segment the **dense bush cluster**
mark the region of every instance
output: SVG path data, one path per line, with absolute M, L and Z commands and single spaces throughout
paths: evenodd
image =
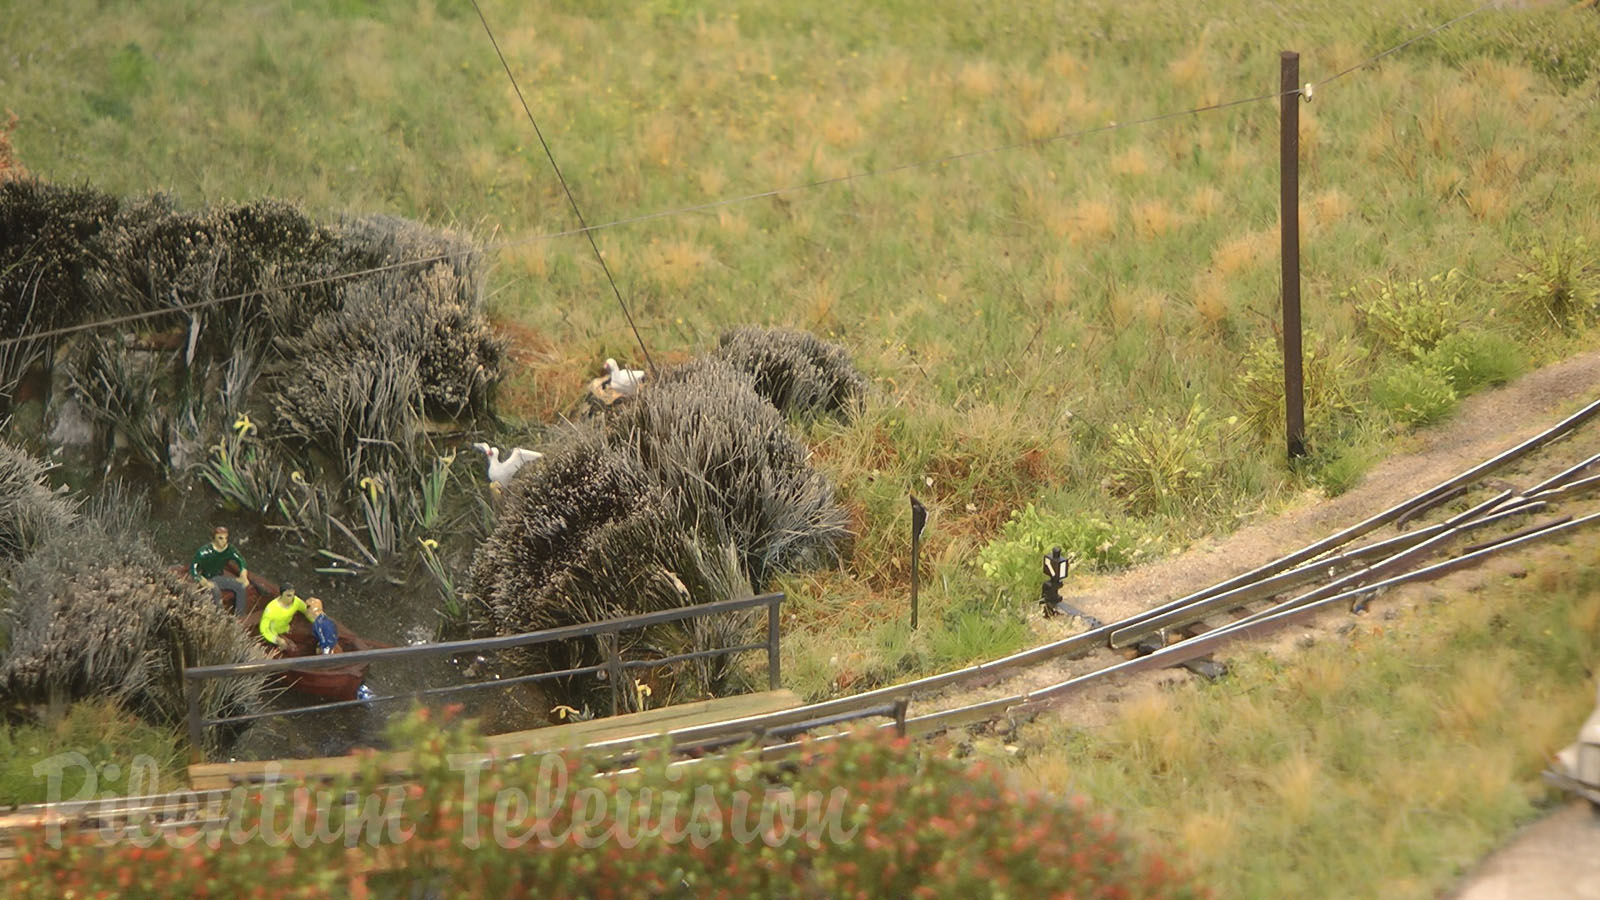
M 259 645 L 233 615 L 185 577 L 159 564 L 157 553 L 136 530 L 142 517 L 129 497 L 119 497 L 123 510 L 119 521 L 91 515 L 45 539 L 13 568 L 10 580 L 12 601 L 3 613 L 10 644 L 0 663 L 0 694 L 10 704 L 55 704 L 95 697 L 112 699 L 147 721 L 167 726 L 182 723 L 187 708 L 180 670 L 185 666 L 235 663 L 264 658 Z M 266 688 L 261 679 L 235 678 L 209 681 L 201 691 L 201 709 L 209 718 L 258 711 Z M 225 742 L 229 736 L 211 732 L 211 742 Z
M 832 414 L 846 416 L 858 411 L 865 398 L 868 382 L 852 363 L 846 350 L 840 345 L 822 341 L 809 332 L 779 328 L 744 327 L 721 334 L 716 355 L 750 377 L 754 390 L 784 414 Z
M 468 737 L 412 725 L 399 745 L 416 748 L 414 785 L 384 791 L 375 758 L 353 782 L 324 789 L 333 798 L 354 787 L 357 805 L 319 803 L 321 791 L 279 787 L 270 819 L 260 794 L 241 805 L 240 820 L 222 833 L 222 852 L 182 832 L 174 840 L 104 846 L 90 833 L 55 849 L 36 839 L 19 847 L 22 863 L 8 886 L 16 897 L 50 897 L 138 887 L 141 896 L 229 895 L 304 897 L 346 893 L 350 875 L 383 854 L 390 864 L 366 877 L 370 890 L 393 895 L 528 897 L 561 896 L 885 897 L 952 898 L 1050 896 L 1193 899 L 1205 893 L 1159 856 L 1145 852 L 1080 803 L 1013 789 L 994 771 L 908 748 L 903 740 L 864 735 L 803 752 L 796 765 L 754 764 L 743 758 L 717 758 L 669 771 L 665 759 L 646 760 L 636 775 L 607 777 L 591 760 L 531 757 L 483 771 L 471 796 L 453 759 L 472 748 Z M 352 823 L 350 813 L 370 796 L 375 812 L 386 795 L 393 822 Z M 293 870 L 294 877 L 263 879 L 261 873 Z M 527 798 L 552 798 L 542 809 Z M 296 837 L 331 834 L 331 841 Z
M 66 530 L 75 518 L 73 504 L 52 490 L 45 480 L 46 467 L 26 452 L 0 441 L 0 560 L 13 561 L 23 556 L 39 543 Z
M 421 413 L 452 416 L 484 410 L 500 371 L 502 349 L 484 318 L 480 260 L 466 240 L 398 218 L 371 217 L 330 224 L 317 223 L 292 204 L 272 200 L 189 211 L 160 196 L 125 202 L 94 191 L 24 179 L 0 185 L 0 325 L 7 334 L 24 335 L 93 318 L 173 310 L 132 330 L 166 330 L 180 337 L 180 352 L 163 356 L 163 398 L 205 392 L 207 372 L 242 354 L 255 357 L 256 368 L 271 372 L 265 406 L 300 413 L 290 435 L 338 449 L 350 442 L 339 430 L 354 395 L 371 385 L 340 385 L 347 379 L 361 380 L 375 359 L 404 360 L 416 370 L 416 383 L 398 385 L 409 415 L 388 414 L 371 440 L 390 440 L 415 425 Z M 105 367 L 106 353 L 99 351 L 66 354 L 85 404 L 122 428 L 137 421 L 114 394 L 124 386 L 105 383 L 87 367 Z M 18 364 L 1 373 L 9 383 L 22 374 Z M 351 279 L 348 272 L 383 270 Z
M 780 413 L 751 386 L 751 376 L 712 356 L 666 371 L 636 398 L 565 434 L 538 465 L 525 467 L 507 491 L 496 532 L 481 546 L 472 568 L 476 615 L 487 631 L 511 633 L 724 599 L 763 589 L 774 573 L 831 559 L 848 536 L 847 519 L 826 478 L 808 465 L 805 446 L 789 432 Z M 698 635 L 677 626 L 642 636 L 636 651 L 671 653 L 688 644 L 704 650 L 731 642 L 703 643 L 744 630 L 743 616 L 701 625 Z M 565 647 L 560 659 L 542 655 L 545 664 L 592 660 L 592 651 Z M 707 677 L 718 682 L 727 670 L 716 667 Z

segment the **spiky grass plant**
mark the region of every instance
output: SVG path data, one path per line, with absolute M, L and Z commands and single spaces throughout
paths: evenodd
M 184 666 L 246 662 L 265 658 L 260 645 L 230 612 L 216 605 L 205 592 L 161 562 L 143 535 L 88 517 L 83 522 L 42 543 L 16 567 L 11 579 L 12 603 L 4 612 L 12 643 L 0 665 L 0 687 L 14 704 L 57 704 L 92 697 L 109 697 L 152 724 L 174 726 L 184 720 L 186 700 L 181 672 Z M 267 690 L 261 677 L 206 681 L 200 693 L 201 712 L 210 719 L 260 710 Z M 207 738 L 213 749 L 225 746 L 237 733 L 213 728 Z
M 27 554 L 32 548 L 69 528 L 75 517 L 74 504 L 52 490 L 46 482 L 46 466 L 23 451 L 0 441 L 0 560 L 13 561 Z
M 473 566 L 473 609 L 481 627 L 503 634 L 725 599 L 761 589 L 775 572 L 831 559 L 848 536 L 846 515 L 833 501 L 830 484 L 807 464 L 804 447 L 787 432 L 777 409 L 757 395 L 745 377 L 721 360 L 706 359 L 668 371 L 634 402 L 615 409 L 601 423 L 574 428 L 536 465 L 523 470 L 507 489 L 498 529 L 480 548 Z M 630 637 L 631 647 L 648 655 L 669 655 L 685 645 L 708 650 L 701 642 L 749 632 L 748 616 L 730 621 L 661 629 L 658 633 Z M 538 650 L 530 663 L 556 668 L 598 660 L 592 644 Z M 730 678 L 729 661 L 712 659 L 696 687 L 709 690 Z
M 847 417 L 859 411 L 866 396 L 868 382 L 852 363 L 847 350 L 840 345 L 820 340 L 812 333 L 790 329 L 749 326 L 722 333 L 716 355 L 750 377 L 754 390 L 786 415 L 832 414 Z
M 848 536 L 847 518 L 834 501 L 832 484 L 808 464 L 806 447 L 790 433 L 775 407 L 763 399 L 740 373 L 718 359 L 704 359 L 666 371 L 638 403 L 625 406 L 607 424 L 611 444 L 631 448 L 674 505 L 676 515 L 700 533 L 737 547 L 752 584 L 759 590 L 776 570 L 824 564 Z
M 421 389 L 415 358 L 385 355 L 342 356 L 331 353 L 308 358 L 276 384 L 272 394 L 278 430 L 296 445 L 315 448 L 329 460 L 336 475 L 353 486 L 365 472 L 408 463 L 414 455 L 420 428 L 419 404 Z
M 169 447 L 170 416 L 162 402 L 170 381 L 171 361 L 159 353 L 132 349 L 119 338 L 94 332 L 83 337 L 64 361 L 71 389 L 91 418 L 128 446 L 138 458 L 160 472 L 165 472 L 170 462 Z
M 80 320 L 93 306 L 82 277 L 90 263 L 88 242 L 112 221 L 121 204 L 115 198 L 86 187 L 72 187 L 50 184 L 31 177 L 0 182 L 0 333 L 10 336 L 66 325 Z

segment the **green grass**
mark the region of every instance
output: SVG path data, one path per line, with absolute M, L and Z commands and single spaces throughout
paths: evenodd
M 44 802 L 50 799 L 74 799 L 178 789 L 183 784 L 185 760 L 179 738 L 171 730 L 146 725 L 110 702 L 88 701 L 45 715 L 39 724 L 0 726 L 0 805 Z M 59 773 L 59 796 L 50 798 L 51 773 Z
M 1328 636 L 1287 658 L 1254 651 L 1232 661 L 1226 679 L 1135 694 L 1097 728 L 1074 725 L 1070 713 L 1025 726 L 1016 771 L 1028 780 L 1116 807 L 1124 827 L 1185 857 L 1209 883 L 1232 897 L 1434 897 L 1553 799 L 1537 774 L 1554 752 L 1573 740 L 1593 701 L 1593 678 L 1600 661 L 1600 569 L 1593 562 L 1600 539 L 1587 535 L 1526 560 L 1527 578 L 1496 577 L 1474 590 L 1445 586 L 1411 589 L 1419 604 L 1393 621 L 1384 614 L 1399 607 L 1393 595 L 1380 599 L 1346 636 Z
M 977 554 L 1027 502 L 1060 519 L 1134 512 L 1171 547 L 1268 506 L 1307 480 L 1341 489 L 1395 432 L 1350 423 L 1387 407 L 1401 425 L 1442 416 L 1441 393 L 1396 372 L 1395 352 L 1346 293 L 1370 283 L 1406 284 L 1458 269 L 1457 321 L 1501 342 L 1444 364 L 1458 394 L 1587 347 L 1591 324 L 1564 315 L 1596 282 L 1579 248 L 1600 242 L 1600 152 L 1591 140 L 1600 111 L 1576 90 L 1600 60 L 1600 16 L 1565 8 L 1492 10 L 1335 82 L 1320 82 L 1349 65 L 1473 6 L 1464 0 L 1397 9 L 1371 0 L 1282 3 L 1230 0 L 1195 11 L 1152 0 L 981 5 L 969 0 L 877 4 L 844 17 L 801 2 L 488 3 L 483 8 L 591 224 L 1034 139 L 1274 90 L 1280 49 L 1298 49 L 1316 100 L 1301 107 L 1306 343 L 1341 383 L 1310 427 L 1314 465 L 1291 473 L 1271 426 L 1270 377 L 1240 395 L 1240 369 L 1277 339 L 1277 103 L 1261 102 L 1075 139 L 1022 147 L 603 230 L 595 235 L 656 358 L 671 361 L 710 350 L 719 332 L 744 324 L 795 326 L 845 344 L 876 386 L 867 413 L 851 426 L 816 425 L 807 439 L 853 515 L 858 539 L 842 570 L 792 577 L 796 672 L 824 672 L 840 646 L 859 646 L 875 672 L 893 670 L 907 584 L 906 495 L 914 491 L 934 511 L 923 558 L 927 628 L 943 627 L 947 611 L 996 589 L 977 574 Z M 280 0 L 194 12 L 178 1 L 115 6 L 66 0 L 10 17 L 0 43 L 0 87 L 22 119 L 11 136 L 21 162 L 43 177 L 129 195 L 165 189 L 190 206 L 281 196 L 322 215 L 388 213 L 467 228 L 496 245 L 491 290 L 517 366 L 501 393 L 502 409 L 520 427 L 570 410 L 606 355 L 638 363 L 628 328 L 582 238 L 540 238 L 574 226 L 563 194 L 469 4 Z M 1199 468 L 1183 502 L 1142 501 L 1115 453 L 1118 423 L 1174 424 L 1199 405 L 1213 420 L 1255 423 L 1219 444 L 1210 430 L 1173 428 L 1170 457 Z M 933 642 L 916 665 L 946 664 L 947 642 Z M 1525 362 L 1502 349 L 1529 345 Z

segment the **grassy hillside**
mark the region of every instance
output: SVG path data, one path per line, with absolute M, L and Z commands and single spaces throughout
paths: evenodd
M 1277 105 L 1274 99 L 1061 141 L 1057 135 L 1277 90 L 1279 50 L 1300 50 L 1304 80 L 1318 82 L 1472 6 L 1467 3 L 1172 3 L 1091 1 L 1071 4 L 885 3 L 849 10 L 803 3 L 484 3 L 484 11 L 590 223 L 601 223 L 865 172 L 875 175 L 603 229 L 595 234 L 655 356 L 669 361 L 706 349 L 721 330 L 747 323 L 794 325 L 845 343 L 879 388 L 867 413 L 853 424 L 811 426 L 812 453 L 839 484 L 859 536 L 840 570 L 785 580 L 798 635 L 785 665 L 808 693 L 1003 651 L 1027 638 L 1032 554 L 1066 535 L 1098 535 L 1139 557 L 1231 523 L 1308 484 L 1339 490 L 1396 430 L 1446 415 L 1457 396 L 1581 345 L 1594 303 L 1590 247 L 1600 240 L 1594 94 L 1600 15 L 1563 6 L 1485 12 L 1376 64 L 1319 86 L 1302 111 L 1305 290 L 1313 460 L 1289 472 L 1276 431 Z M 285 0 L 218 7 L 177 1 L 118 6 L 67 0 L 9 17 L 0 44 L 0 95 L 21 117 L 10 140 L 34 174 L 129 195 L 166 190 L 188 205 L 280 196 L 322 213 L 390 213 L 467 227 L 496 248 L 495 309 L 518 364 L 500 399 L 511 416 L 544 421 L 569 408 L 606 355 L 639 361 L 625 322 L 582 238 L 547 236 L 574 227 L 560 189 L 470 3 Z M 908 492 L 932 508 L 922 634 L 903 631 Z M 1001 530 L 1008 517 L 1032 501 L 1036 517 Z

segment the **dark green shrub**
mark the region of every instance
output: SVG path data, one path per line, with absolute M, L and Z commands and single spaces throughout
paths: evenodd
M 1423 359 L 1424 365 L 1444 375 L 1456 393 L 1463 397 L 1483 387 L 1504 384 L 1526 371 L 1528 364 L 1526 353 L 1518 343 L 1501 334 L 1485 331 L 1463 331 L 1443 338 Z
M 1372 398 L 1375 404 L 1398 422 L 1405 425 L 1422 425 L 1434 422 L 1449 414 L 1456 406 L 1458 398 L 1446 375 L 1421 364 L 1408 364 L 1391 370 L 1375 379 L 1372 388 Z

